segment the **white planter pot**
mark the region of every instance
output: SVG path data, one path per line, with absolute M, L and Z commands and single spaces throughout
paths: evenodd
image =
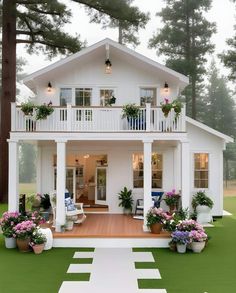
M 191 245 L 192 251 L 196 253 L 199 253 L 204 249 L 205 245 L 205 241 L 201 241 L 203 242 L 192 242 Z
M 12 237 L 10 238 L 5 237 L 5 247 L 9 249 L 16 248 L 16 239 Z
M 185 253 L 186 251 L 186 246 L 188 245 L 184 244 L 177 244 L 177 249 L 178 253 Z
M 74 222 L 72 221 L 67 220 L 66 225 L 66 230 L 73 230 L 73 226 Z
M 211 222 L 212 222 L 211 208 L 207 207 L 209 206 L 202 205 L 198 205 L 196 208 L 197 216 L 197 222 L 201 224 L 205 224 Z

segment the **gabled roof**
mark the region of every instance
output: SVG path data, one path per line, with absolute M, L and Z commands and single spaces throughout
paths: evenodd
M 186 122 L 188 122 L 193 125 L 204 130 L 209 133 L 214 135 L 222 139 L 227 143 L 232 142 L 234 142 L 234 140 L 233 138 L 218 131 L 206 125 L 191 118 L 186 116 Z
M 101 41 L 94 44 L 70 56 L 56 62 L 25 77 L 23 81 L 28 86 L 33 79 L 45 74 L 66 64 L 67 63 L 80 58 L 97 49 L 100 47 L 107 45 L 107 44 L 115 48 L 128 55 L 132 56 L 137 59 L 150 65 L 166 73 L 171 75 L 179 80 L 182 85 L 183 89 L 189 82 L 189 78 L 173 70 L 168 68 L 153 60 L 148 58 L 143 55 L 138 53 L 135 51 L 130 49 L 125 46 L 118 43 L 108 38 L 106 38 Z

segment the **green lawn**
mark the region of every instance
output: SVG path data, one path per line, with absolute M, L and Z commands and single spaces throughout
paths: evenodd
M 20 183 L 19 186 L 19 193 L 22 194 L 31 195 L 36 193 L 36 183 Z
M 233 217 L 227 217 L 217 220 L 215 228 L 209 228 L 208 232 L 211 238 L 207 247 L 201 254 L 194 254 L 190 252 L 184 255 L 179 254 L 169 251 L 169 249 L 141 249 L 145 251 L 152 251 L 156 262 L 154 265 L 149 263 L 137 263 L 135 267 L 145 268 L 157 267 L 160 271 L 162 278 L 161 280 L 139 280 L 139 284 L 140 288 L 166 288 L 168 293 L 236 293 L 236 280 L 235 276 L 236 256 L 236 197 L 229 197 L 225 199 L 225 209 L 233 213 Z M 3 237 L 0 235 L 0 293 L 52 293 L 57 292 L 63 280 L 89 280 L 89 274 L 66 274 L 69 264 L 78 262 L 78 260 L 72 258 L 74 252 L 79 250 L 73 248 L 67 249 L 59 248 L 46 251 L 40 255 L 35 255 L 32 253 L 20 253 L 16 250 L 8 250 L 4 248 Z M 7 208 L 0 205 L 0 213 Z M 91 261 L 88 259 L 84 259 L 85 264 Z

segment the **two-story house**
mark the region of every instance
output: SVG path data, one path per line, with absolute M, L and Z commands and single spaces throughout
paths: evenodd
M 169 191 L 174 188 L 181 191 L 182 206 L 191 208 L 191 197 L 197 190 L 204 190 L 214 201 L 213 215 L 221 216 L 223 212 L 223 153 L 226 143 L 234 141 L 233 139 L 186 116 L 184 107 L 178 118 L 173 111 L 165 118 L 160 105 L 166 98 L 175 99 L 188 84 L 188 78 L 132 50 L 109 39 L 105 39 L 95 44 L 27 76 L 23 82 L 36 94 L 35 103 L 40 104 L 52 102 L 55 111 L 45 120 L 39 120 L 30 124 L 19 106 L 12 104 L 12 125 L 9 143 L 9 210 L 18 210 L 18 146 L 21 141 L 34 141 L 37 145 L 37 192 L 48 193 L 55 189 L 57 194 L 57 211 L 56 222 L 58 227 L 65 222 L 64 194 L 66 187 L 73 195 L 76 202 L 84 200 L 99 205 L 106 205 L 108 213 L 122 213 L 117 194 L 125 186 L 133 190 L 134 199 L 144 198 L 144 215 L 152 205 L 151 191 Z M 122 105 L 133 102 L 141 107 L 140 116 L 131 123 L 127 119 L 122 117 Z M 109 105 L 112 99 L 113 104 Z

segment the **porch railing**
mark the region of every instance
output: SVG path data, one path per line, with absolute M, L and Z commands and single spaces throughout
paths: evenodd
M 25 116 L 20 107 L 13 103 L 12 102 L 11 111 L 11 130 L 24 132 L 29 131 L 49 131 L 57 132 L 61 131 L 70 132 L 185 132 L 185 105 L 183 108 L 178 118 L 172 109 L 167 117 L 165 117 L 162 111 L 161 107 L 150 107 L 150 104 L 146 104 L 146 107 L 141 107 L 139 115 L 137 119 L 131 118 L 132 119 L 122 118 L 122 107 L 76 107 L 69 105 L 66 107 L 54 107 L 54 112 L 44 120 L 35 120 L 34 116 Z

